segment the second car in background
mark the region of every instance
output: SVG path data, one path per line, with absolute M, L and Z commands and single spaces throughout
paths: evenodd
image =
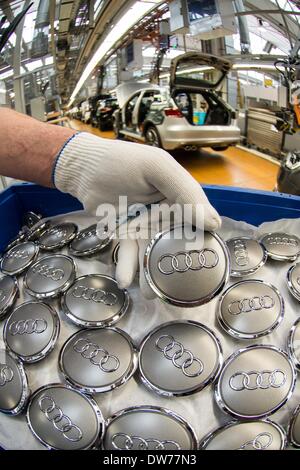
M 113 115 L 117 108 L 118 110 L 118 102 L 116 98 L 110 97 L 102 100 L 99 100 L 96 107 L 95 118 L 92 123 L 92 124 L 97 126 L 101 131 L 104 131 L 113 129 Z

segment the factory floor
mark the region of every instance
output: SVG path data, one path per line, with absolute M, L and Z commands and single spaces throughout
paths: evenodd
M 275 187 L 279 168 L 277 164 L 265 159 L 242 148 L 232 147 L 223 152 L 216 152 L 209 149 L 202 149 L 196 152 L 190 152 L 180 151 L 172 152 L 173 157 L 185 168 L 188 170 L 197 181 L 203 184 L 212 184 L 264 190 L 273 190 Z M 77 120 L 69 120 L 69 125 L 74 129 L 91 133 L 104 138 L 113 139 L 115 134 L 112 131 L 104 132 L 85 124 Z

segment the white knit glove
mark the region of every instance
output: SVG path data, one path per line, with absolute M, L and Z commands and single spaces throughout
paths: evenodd
M 55 185 L 60 191 L 69 193 L 81 201 L 86 211 L 95 215 L 100 204 L 113 204 L 117 209 L 119 202 L 119 196 L 128 196 L 128 205 L 139 203 L 147 204 L 165 200 L 170 204 L 177 203 L 181 205 L 188 204 L 193 204 L 193 220 L 196 221 L 197 210 L 201 207 L 204 214 L 204 227 L 208 230 L 217 230 L 221 225 L 221 220 L 218 214 L 210 204 L 203 190 L 193 177 L 166 152 L 160 149 L 144 145 L 114 140 L 103 139 L 88 133 L 78 133 L 64 147 L 57 158 L 53 175 Z M 143 293 L 148 298 L 153 296 L 147 285 L 143 274 L 142 263 L 145 248 L 147 241 L 129 239 L 121 241 L 118 257 L 116 277 L 121 288 L 129 287 L 135 276 L 139 259 L 140 267 L 140 286 Z M 151 233 L 155 233 L 156 227 L 152 227 Z

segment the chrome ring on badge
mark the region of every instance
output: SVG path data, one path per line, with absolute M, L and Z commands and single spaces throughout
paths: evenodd
M 229 384 L 230 388 L 235 391 L 241 391 L 246 390 L 250 391 L 259 389 L 266 390 L 272 388 L 280 388 L 285 384 L 287 379 L 286 375 L 283 371 L 279 369 L 275 369 L 274 371 L 268 370 L 260 371 L 262 372 L 257 371 L 241 372 L 237 372 L 230 377 Z M 251 377 L 254 377 L 254 384 L 255 385 L 251 386 Z
M 267 432 L 263 432 L 259 434 L 252 440 L 250 440 L 246 442 L 238 448 L 235 450 L 247 450 L 251 449 L 256 450 L 264 450 L 268 448 L 272 443 L 273 441 L 273 437 L 271 433 Z
M 32 269 L 33 272 L 39 274 L 44 277 L 52 279 L 54 281 L 59 281 L 64 278 L 65 273 L 64 273 L 63 269 L 53 267 L 46 264 L 39 264 L 41 265 L 34 266 Z
M 181 343 L 176 341 L 173 336 L 169 335 L 161 335 L 156 341 L 155 345 L 157 349 L 163 353 L 166 359 L 171 360 L 174 366 L 182 370 L 183 374 L 187 377 L 197 377 L 201 375 L 204 369 L 203 362 L 199 359 L 194 357 L 193 353 L 189 350 L 185 349 Z M 193 373 L 189 373 L 187 369 L 189 369 L 195 362 L 198 366 L 199 370 Z M 168 344 L 164 345 L 160 344 L 165 341 L 166 339 Z M 179 359 L 182 359 L 181 363 L 177 363 Z
M 82 439 L 83 434 L 81 430 L 77 425 L 73 424 L 70 418 L 64 414 L 60 407 L 59 407 L 51 397 L 47 396 L 42 396 L 39 401 L 39 406 L 40 410 L 44 413 L 48 421 L 52 422 L 53 426 L 68 440 L 72 442 L 77 442 Z
M 112 444 L 114 449 L 121 450 L 181 450 L 180 445 L 176 442 L 172 440 L 161 440 L 153 438 L 143 438 L 139 436 L 135 436 L 126 434 L 120 432 L 113 435 L 112 438 Z
M 282 237 L 278 236 L 276 237 L 270 236 L 266 238 L 266 241 L 270 243 L 270 245 L 288 246 L 297 247 L 298 245 L 298 241 L 295 239 L 291 237 Z
M 53 235 L 57 238 L 62 238 L 66 237 L 68 233 L 66 229 L 62 228 L 53 227 L 53 228 L 48 229 L 47 234 L 49 235 Z
M 97 229 L 95 228 L 96 229 L 85 232 L 84 231 L 77 234 L 76 239 L 77 241 L 82 240 L 86 238 L 97 236 Z
M 236 264 L 239 266 L 244 266 L 248 265 L 249 261 L 249 258 L 247 248 L 245 243 L 241 240 L 238 240 L 234 241 L 234 253 Z
M 14 377 L 14 373 L 12 369 L 8 366 L 5 364 L 0 364 L 0 387 L 2 387 L 7 383 L 12 381 Z
M 160 257 L 158 263 L 158 268 L 161 273 L 165 275 L 170 275 L 176 273 L 184 273 L 190 270 L 195 271 L 199 271 L 203 269 L 212 269 L 217 266 L 219 261 L 219 257 L 215 250 L 209 249 L 202 250 L 193 250 L 186 252 L 178 252 L 174 254 L 165 254 Z M 171 260 L 171 267 L 169 270 L 165 270 L 162 266 L 162 262 L 169 259 Z M 206 255 L 210 253 L 214 255 L 214 261 L 210 263 L 207 260 Z M 192 255 L 197 255 L 198 258 L 196 266 Z M 180 258 L 183 259 L 184 266 L 180 268 Z
M 100 347 L 95 343 L 88 341 L 87 339 L 79 338 L 74 345 L 73 348 L 77 353 L 81 354 L 82 358 L 89 359 L 92 364 L 99 367 L 101 371 L 109 373 L 114 372 L 119 368 L 120 362 L 118 358 L 114 355 L 110 355 L 105 349 Z M 97 361 L 96 359 L 99 354 L 102 355 L 101 359 Z M 110 362 L 112 366 L 106 366 Z
M 241 300 L 237 300 L 230 303 L 228 307 L 228 312 L 232 315 L 239 315 L 243 313 L 248 313 L 254 311 L 258 311 L 264 309 L 270 309 L 274 307 L 275 303 L 274 299 L 268 295 L 262 296 L 256 296 L 252 298 L 246 298 Z
M 11 251 L 13 252 L 7 254 L 6 257 L 9 259 L 13 259 L 11 258 L 18 259 L 26 259 L 30 256 L 29 255 L 28 251 L 24 250 L 19 250 L 15 251 Z
M 93 287 L 88 287 L 79 285 L 75 287 L 72 291 L 72 295 L 77 298 L 81 298 L 85 300 L 92 301 L 98 303 L 102 303 L 108 306 L 113 306 L 118 302 L 118 298 L 114 293 L 105 291 L 106 290 L 91 288 Z
M 44 319 L 28 319 L 24 320 L 20 320 L 12 322 L 9 327 L 9 331 L 12 336 L 18 335 L 31 334 L 35 333 L 40 334 L 44 332 L 47 328 L 47 321 Z

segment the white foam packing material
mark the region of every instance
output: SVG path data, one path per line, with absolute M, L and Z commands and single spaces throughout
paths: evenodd
M 291 263 L 268 260 L 265 266 L 252 276 L 244 279 L 260 279 L 272 284 L 278 288 L 285 300 L 285 316 L 279 327 L 269 335 L 256 340 L 239 341 L 229 336 L 220 327 L 216 319 L 216 310 L 218 298 L 203 306 L 189 309 L 178 308 L 164 303 L 158 299 L 148 301 L 141 296 L 137 283 L 129 289 L 131 300 L 130 310 L 116 326 L 127 332 L 138 345 L 147 333 L 155 327 L 165 322 L 175 320 L 193 320 L 204 324 L 213 330 L 221 342 L 225 360 L 234 351 L 252 344 L 260 344 L 273 345 L 286 350 L 287 337 L 292 325 L 299 316 L 300 305 L 289 292 L 286 283 L 286 275 Z M 151 392 L 133 378 L 124 386 L 111 392 L 94 395 L 105 418 L 127 407 L 141 405 L 151 405 L 163 407 L 174 411 L 183 416 L 193 427 L 200 441 L 207 433 L 232 420 L 230 416 L 221 411 L 215 403 L 212 384 L 199 393 L 185 397 L 165 398 Z M 49 301 L 59 312 L 61 323 L 60 336 L 53 352 L 46 358 L 35 364 L 25 365 L 31 391 L 47 384 L 62 382 L 58 369 L 58 356 L 63 343 L 79 328 L 72 324 L 59 309 L 59 301 Z M 44 449 L 28 428 L 25 415 L 12 417 L 0 413 L 0 446 L 9 449 Z M 223 217 L 223 226 L 219 233 L 224 240 L 237 236 L 246 236 L 257 237 L 267 232 L 281 231 L 293 234 L 300 234 L 300 219 L 275 221 L 262 224 L 259 228 Z M 74 258 L 77 265 L 77 276 L 95 273 L 114 275 L 114 266 L 102 263 L 97 258 L 91 259 Z M 286 428 L 292 412 L 300 400 L 300 385 L 298 380 L 293 396 L 282 408 L 269 418 Z M 94 219 L 81 212 L 55 217 L 57 221 L 75 222 L 82 229 L 94 223 Z M 22 293 L 16 305 L 33 299 L 28 295 Z M 3 338 L 3 321 L 0 325 L 0 347 L 4 347 Z M 22 275 L 20 279 L 21 292 L 23 290 Z M 230 279 L 230 285 L 239 280 Z M 60 251 L 67 254 L 67 248 Z

